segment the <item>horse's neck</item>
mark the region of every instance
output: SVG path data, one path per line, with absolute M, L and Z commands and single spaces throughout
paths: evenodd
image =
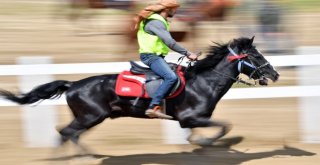
M 221 77 L 232 79 L 230 77 L 234 78 L 238 77 L 239 73 L 237 69 L 237 62 L 229 62 L 229 61 L 226 56 L 224 59 L 222 59 L 220 63 L 218 63 L 216 67 L 212 71 L 216 73 L 219 73 L 223 75 L 225 75 Z
M 215 68 L 209 69 L 206 71 L 202 73 L 201 79 L 197 79 L 195 83 L 197 83 L 201 84 L 202 88 L 210 88 L 210 90 L 206 90 L 204 91 L 208 91 L 207 96 L 216 99 L 216 101 L 219 101 L 224 94 L 229 90 L 234 82 L 234 79 L 231 78 L 236 78 L 239 74 L 237 70 L 236 69 L 236 65 L 235 63 L 231 63 L 225 58 L 221 60 L 221 62 L 216 65 Z
M 220 61 L 215 67 L 202 72 L 197 74 L 194 80 L 189 81 L 187 87 L 186 91 L 190 91 L 189 94 L 194 97 L 186 97 L 195 99 L 201 103 L 197 107 L 202 116 L 209 117 L 211 116 L 217 104 L 220 100 L 231 87 L 234 81 L 231 77 L 236 78 L 239 74 L 236 68 L 236 64 L 228 62 L 226 58 Z

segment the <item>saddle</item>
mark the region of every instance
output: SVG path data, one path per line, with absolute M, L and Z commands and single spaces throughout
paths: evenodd
M 161 77 L 155 74 L 150 68 L 142 66 L 132 61 L 130 61 L 131 66 L 130 71 L 124 71 L 119 74 L 116 82 L 116 86 L 115 91 L 117 95 L 122 96 L 130 97 L 145 98 L 151 98 L 155 95 L 156 91 L 163 81 Z M 166 98 L 172 98 L 178 96 L 183 90 L 185 86 L 185 80 L 182 70 L 181 72 L 181 67 L 175 64 L 169 63 L 169 66 L 174 70 L 178 77 L 178 80 L 173 87 L 169 93 Z

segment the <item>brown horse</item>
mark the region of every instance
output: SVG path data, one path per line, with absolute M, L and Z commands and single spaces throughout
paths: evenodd
M 72 1 L 71 5 L 75 5 L 80 4 L 85 5 L 89 8 L 112 8 L 119 9 L 130 10 L 135 5 L 134 1 L 130 0 L 120 0 L 122 1 L 116 0 L 70 0 Z
M 178 14 L 177 18 L 181 21 L 188 23 L 190 27 L 190 31 L 192 35 L 192 38 L 196 38 L 196 32 L 195 34 L 197 23 L 201 21 L 217 21 L 221 22 L 226 20 L 226 17 L 231 8 L 235 7 L 238 4 L 233 0 L 212 0 L 198 1 L 192 0 L 191 2 L 187 3 L 185 8 L 182 8 Z
M 178 19 L 185 22 L 189 22 L 191 24 L 195 24 L 196 22 L 203 21 L 224 21 L 227 14 L 228 10 L 229 9 L 233 7 L 237 4 L 234 0 L 208 0 L 204 1 L 191 1 L 186 4 L 186 7 L 182 8 L 179 13 Z
M 84 18 L 92 17 L 94 15 L 92 11 L 92 9 L 115 9 L 127 11 L 131 11 L 135 9 L 136 3 L 132 0 L 120 0 L 122 1 L 116 0 L 69 0 L 68 5 L 69 12 L 67 14 L 67 18 L 71 21 L 76 21 L 80 20 Z

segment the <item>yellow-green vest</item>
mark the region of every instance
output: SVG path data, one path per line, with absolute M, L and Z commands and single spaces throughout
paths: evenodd
M 139 53 L 153 53 L 159 55 L 167 55 L 170 49 L 163 42 L 158 36 L 149 34 L 150 33 L 145 32 L 144 28 L 145 26 L 146 21 L 150 19 L 154 19 L 162 21 L 165 25 L 167 30 L 169 31 L 169 25 L 168 23 L 161 15 L 157 14 L 152 14 L 152 15 L 148 17 L 145 21 L 141 21 L 137 35 L 139 46 Z

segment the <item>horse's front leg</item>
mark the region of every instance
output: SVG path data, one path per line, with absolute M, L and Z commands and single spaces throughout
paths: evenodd
M 232 127 L 230 123 L 219 121 L 214 120 L 216 121 L 211 120 L 208 118 L 201 118 L 194 116 L 189 116 L 180 120 L 180 124 L 182 128 L 190 128 L 192 129 L 192 133 L 191 134 L 188 138 L 188 141 L 191 143 L 201 145 L 210 145 L 215 141 L 227 134 L 231 129 Z M 196 135 L 193 129 L 195 128 L 199 128 L 200 127 L 220 127 L 220 128 L 219 132 L 215 134 L 211 137 L 206 138 L 200 137 Z

